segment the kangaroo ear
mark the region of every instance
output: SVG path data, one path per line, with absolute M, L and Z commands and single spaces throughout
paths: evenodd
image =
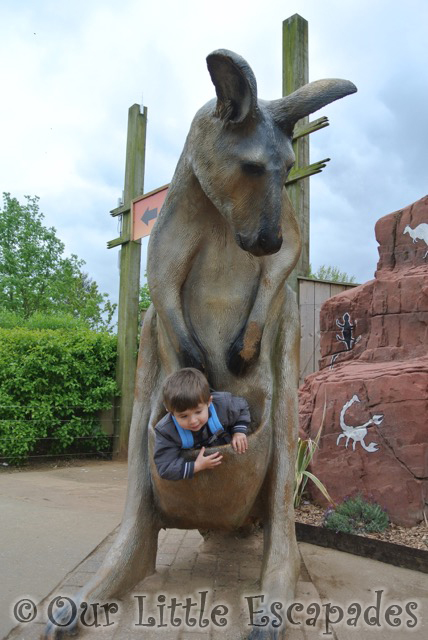
M 349 81 L 340 79 L 325 79 L 310 83 L 300 88 L 291 94 L 281 99 L 269 102 L 268 108 L 271 112 L 276 123 L 291 134 L 297 121 L 304 117 L 333 102 L 357 91 L 357 89 L 353 83 Z
M 257 111 L 257 86 L 255 77 L 247 62 L 239 55 L 227 50 L 216 50 L 207 56 L 207 65 L 211 78 L 216 90 L 217 99 L 216 115 L 226 122 L 235 123 L 241 123 L 250 115 L 255 115 Z

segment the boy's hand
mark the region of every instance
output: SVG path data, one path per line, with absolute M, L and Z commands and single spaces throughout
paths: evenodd
M 234 433 L 232 439 L 232 446 L 237 453 L 243 453 L 247 450 L 248 446 L 247 436 L 245 434 L 241 433 Z
M 222 463 L 222 456 L 219 451 L 204 457 L 205 447 L 202 447 L 195 461 L 194 468 L 194 473 L 205 470 L 214 468 Z

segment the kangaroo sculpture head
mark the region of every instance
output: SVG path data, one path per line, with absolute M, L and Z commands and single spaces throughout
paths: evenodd
M 271 101 L 258 100 L 256 79 L 250 67 L 242 57 L 228 50 L 217 50 L 207 57 L 208 68 L 216 90 L 217 100 L 211 100 L 198 111 L 192 124 L 184 153 L 205 194 L 228 222 L 231 228 L 238 246 L 256 256 L 274 254 L 280 250 L 284 231 L 281 227 L 282 189 L 295 160 L 292 145 L 293 128 L 297 121 L 331 102 L 356 91 L 356 87 L 349 81 L 336 79 L 313 82 L 282 99 Z

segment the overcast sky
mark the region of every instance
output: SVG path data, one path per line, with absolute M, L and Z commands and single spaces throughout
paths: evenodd
M 428 140 L 428 63 L 427 46 L 428 4 L 427 0 L 326 0 L 286 1 L 218 0 L 212 3 L 195 0 L 0 0 L 0 80 L 2 91 L 0 103 L 0 189 L 22 200 L 23 194 L 38 195 L 47 226 L 54 226 L 68 253 L 75 253 L 86 261 L 85 270 L 114 301 L 118 296 L 118 249 L 106 250 L 107 241 L 118 236 L 117 221 L 108 214 L 116 205 L 123 188 L 128 107 L 143 102 L 148 109 L 145 192 L 169 182 L 196 110 L 215 95 L 206 67 L 205 56 L 216 48 L 229 48 L 246 58 L 256 75 L 260 98 L 274 99 L 281 96 L 282 42 L 282 21 L 297 12 L 309 21 L 309 80 L 338 76 L 354 81 L 359 92 L 324 108 L 312 117 L 329 116 L 330 127 L 311 135 L 311 161 L 332 158 L 324 172 L 311 178 L 311 262 L 314 270 L 322 264 L 336 265 L 362 282 L 372 278 L 378 258 L 373 226 L 379 218 L 428 194 L 427 150 Z M 147 243 L 143 240 L 143 270 Z

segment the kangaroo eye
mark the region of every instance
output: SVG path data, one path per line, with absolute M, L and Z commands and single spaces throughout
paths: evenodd
M 264 165 L 258 163 L 248 162 L 242 164 L 242 171 L 248 175 L 262 175 L 265 173 L 265 169 Z

